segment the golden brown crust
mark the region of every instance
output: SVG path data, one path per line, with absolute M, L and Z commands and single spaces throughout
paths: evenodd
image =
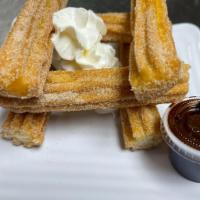
M 129 79 L 133 90 L 137 99 L 141 101 L 145 101 L 151 98 L 155 98 L 163 94 L 175 85 L 178 81 L 180 77 L 181 63 L 177 56 L 175 47 L 174 42 L 172 36 L 171 24 L 168 18 L 167 8 L 165 0 L 132 0 L 131 21 L 131 29 L 132 35 L 134 39 L 131 44 L 130 53 L 130 74 Z
M 117 42 L 130 43 L 132 39 L 132 36 L 129 34 L 124 35 L 126 34 L 124 34 L 112 32 L 108 32 L 103 38 L 102 41 L 105 42 L 109 43 L 110 42 Z
M 27 113 L 21 114 L 17 114 L 10 112 L 7 117 L 2 127 L 2 133 L 1 131 L 2 136 L 4 139 L 11 140 L 13 144 L 18 145 L 22 145 L 26 147 L 34 147 L 39 146 L 43 143 L 44 139 L 44 133 L 47 123 L 48 119 L 48 115 L 47 113 L 33 114 Z
M 5 96 L 23 98 L 28 98 L 37 96 L 41 95 L 43 91 L 43 87 L 46 79 L 47 73 L 50 67 L 51 60 L 53 47 L 50 41 L 50 37 L 53 26 L 52 23 L 52 16 L 54 12 L 61 8 L 61 3 L 66 3 L 66 1 L 54 0 L 51 1 L 47 0 L 42 1 L 38 0 L 28 0 L 25 4 L 18 16 L 16 21 L 8 35 L 8 36 L 3 45 L 0 52 L 0 94 Z
M 119 42 L 130 43 L 132 37 L 130 33 L 130 14 L 128 13 L 104 13 L 98 15 L 103 19 L 107 26 L 107 34 L 104 36 L 102 40 L 105 42 Z
M 76 111 L 94 109 L 99 108 L 120 107 L 128 107 L 137 106 L 170 102 L 184 97 L 188 91 L 188 76 L 185 75 L 179 84 L 162 96 L 155 99 L 150 99 L 149 101 L 143 102 L 138 101 L 131 90 L 128 79 L 128 74 L 129 72 L 127 66 L 122 68 L 112 68 L 93 70 L 82 70 L 73 72 L 61 71 L 49 72 L 43 95 L 38 98 L 28 99 L 22 100 L 3 97 L 0 97 L 0 105 L 15 112 L 38 112 L 61 111 Z M 186 68 L 184 73 L 187 74 L 188 70 Z
M 130 29 L 130 15 L 129 13 L 121 12 L 109 12 L 107 13 L 98 13 L 98 16 L 101 17 L 106 24 L 112 24 L 125 25 L 129 26 Z
M 161 139 L 160 129 L 159 127 L 160 121 L 160 117 L 157 109 L 156 106 L 140 106 L 142 107 L 134 108 L 120 109 L 120 117 L 121 121 L 122 133 L 124 141 L 124 145 L 126 149 L 141 150 L 155 147 L 156 146 L 160 143 Z M 120 44 L 120 62 L 124 65 L 129 65 L 128 61 L 129 49 L 130 46 L 126 44 Z M 186 79 L 188 78 L 186 77 L 182 77 Z
M 120 112 L 121 121 L 122 127 L 122 131 L 124 140 L 125 148 L 135 150 L 140 150 L 152 148 L 156 146 L 161 143 L 162 139 L 161 133 L 160 130 L 160 116 L 156 106 L 144 106 L 142 107 L 134 108 L 122 109 Z

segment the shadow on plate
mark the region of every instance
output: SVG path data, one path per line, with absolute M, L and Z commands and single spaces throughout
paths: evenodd
M 163 142 L 162 144 L 155 148 L 151 150 L 143 151 L 142 152 L 143 161 L 145 166 L 148 166 L 149 172 L 150 173 L 154 176 L 155 179 L 162 179 L 162 177 L 167 177 L 167 179 L 171 179 L 172 180 L 176 179 L 176 181 L 183 179 L 181 176 L 177 176 L 177 173 L 172 166 L 169 160 L 168 153 L 168 148 Z

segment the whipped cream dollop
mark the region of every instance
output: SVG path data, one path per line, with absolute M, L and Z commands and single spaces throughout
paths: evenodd
M 114 54 L 116 54 L 115 50 L 111 45 L 102 43 L 101 42 L 102 37 L 106 34 L 107 30 L 106 26 L 101 18 L 94 13 L 93 11 L 82 8 L 77 8 L 69 7 L 56 12 L 53 16 L 53 24 L 55 28 L 55 32 L 52 37 L 52 41 L 54 45 L 57 55 L 54 56 L 53 63 L 54 66 L 59 69 L 72 70 L 80 69 L 101 68 L 106 68 L 119 66 L 119 61 Z

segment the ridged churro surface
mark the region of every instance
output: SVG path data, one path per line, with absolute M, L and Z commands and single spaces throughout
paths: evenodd
M 142 107 L 132 108 L 120 109 L 120 117 L 122 129 L 122 133 L 124 140 L 124 145 L 126 149 L 131 148 L 134 150 L 141 149 L 139 150 L 150 148 L 152 148 L 156 146 L 160 143 L 161 139 L 161 135 L 159 126 L 160 122 L 160 116 L 159 114 L 156 106 L 140 106 Z M 120 62 L 124 65 L 128 65 L 129 60 L 127 55 L 129 55 L 129 45 L 121 43 L 120 46 Z
M 3 138 L 9 140 L 11 140 L 13 144 L 18 145 L 22 145 L 26 147 L 32 147 L 39 146 L 43 143 L 44 137 L 44 133 L 46 126 L 48 118 L 48 114 L 47 113 L 33 114 L 27 113 L 21 114 L 17 114 L 10 112 L 7 117 L 2 127 L 2 131 L 1 133 Z
M 151 148 L 156 146 L 161 143 L 162 139 L 161 133 L 160 130 L 160 116 L 158 111 L 156 107 L 154 106 L 142 106 L 144 107 L 133 108 L 123 109 L 120 111 L 123 135 L 125 148 L 130 148 L 134 150 L 145 149 Z
M 175 85 L 178 81 L 180 77 L 181 63 L 177 55 L 174 43 L 172 36 L 171 23 L 169 20 L 168 15 L 166 1 L 164 0 L 132 0 L 131 19 L 131 31 L 133 38 L 131 45 L 130 52 L 130 74 L 129 78 L 131 85 L 133 92 L 134 90 L 135 95 L 138 100 L 146 101 L 150 98 L 155 98 L 158 96 L 163 94 Z
M 129 72 L 127 67 L 95 70 L 82 70 L 73 72 L 61 71 L 53 71 L 49 73 L 44 89 L 44 94 L 38 98 L 26 99 L 22 100 L 3 97 L 0 97 L 0 105 L 15 112 L 36 112 L 63 111 L 72 111 L 89 110 L 99 108 L 119 108 L 163 103 L 174 101 L 184 97 L 188 91 L 188 69 L 185 65 L 184 75 L 180 81 L 180 83 L 163 95 L 148 102 L 144 103 L 137 100 L 131 90 L 128 79 L 128 74 Z
M 106 42 L 119 42 L 130 43 L 132 36 L 131 38 L 130 27 L 130 14 L 126 13 L 101 13 L 103 14 L 99 14 L 99 15 L 104 21 L 107 26 L 107 34 L 103 37 L 103 41 Z
M 53 27 L 52 22 L 52 17 L 53 13 L 59 9 L 67 3 L 67 1 L 57 0 L 46 0 L 42 1 L 38 0 L 27 0 L 24 5 L 19 14 L 0 51 L 0 94 L 4 96 L 23 98 L 26 98 L 38 96 L 42 94 L 44 85 L 48 71 L 50 67 L 52 56 L 53 45 L 50 41 L 51 33 Z

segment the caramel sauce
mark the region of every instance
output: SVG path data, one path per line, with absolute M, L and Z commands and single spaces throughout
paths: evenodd
M 189 99 L 191 100 L 184 101 L 180 103 L 173 107 L 169 114 L 168 120 L 169 126 L 171 130 L 177 138 L 178 138 L 183 142 L 188 145 L 198 150 L 200 150 L 200 100 L 194 99 Z

